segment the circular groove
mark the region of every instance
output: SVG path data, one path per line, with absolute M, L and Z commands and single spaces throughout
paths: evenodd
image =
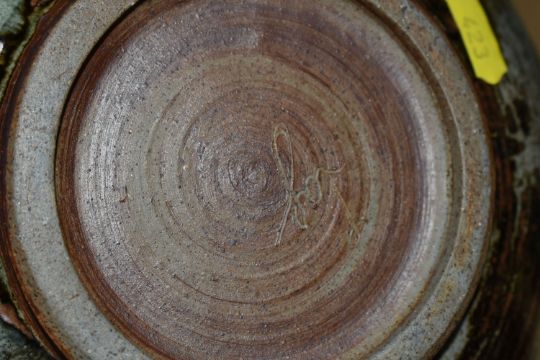
M 383 350 L 429 299 L 455 249 L 464 217 L 460 187 L 467 167 L 456 144 L 462 143 L 452 117 L 444 111 L 442 95 L 408 48 L 369 9 L 352 2 L 302 2 L 285 6 L 273 1 L 229 1 L 225 3 L 147 1 L 117 25 L 100 44 L 80 74 L 66 105 L 56 162 L 59 214 L 68 248 L 82 280 L 113 322 L 152 354 L 174 358 L 303 357 L 365 356 Z

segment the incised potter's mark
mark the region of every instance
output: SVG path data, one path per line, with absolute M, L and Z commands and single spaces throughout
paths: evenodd
M 343 169 L 335 170 L 317 168 L 314 173 L 306 178 L 301 189 L 296 191 L 294 189 L 294 161 L 291 137 L 287 128 L 284 124 L 278 124 L 273 128 L 272 151 L 274 159 L 277 165 L 278 172 L 285 186 L 287 194 L 287 202 L 281 223 L 276 236 L 276 245 L 281 243 L 284 231 L 290 216 L 292 220 L 300 229 L 305 230 L 309 228 L 306 205 L 314 207 L 320 204 L 323 199 L 321 180 L 321 174 L 325 174 L 332 175 L 340 173 Z M 286 155 L 289 161 L 285 163 L 280 155 L 280 149 L 277 143 L 281 137 L 284 142 Z

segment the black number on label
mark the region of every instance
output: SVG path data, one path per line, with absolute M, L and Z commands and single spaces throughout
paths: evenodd
M 476 58 L 481 59 L 485 58 L 489 56 L 489 51 L 484 43 L 486 39 L 483 33 L 479 27 L 477 21 L 466 16 L 463 20 L 463 24 L 466 30 L 465 35 L 473 46 L 472 53 L 471 55 Z

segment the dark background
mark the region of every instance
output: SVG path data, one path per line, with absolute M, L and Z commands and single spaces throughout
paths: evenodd
M 522 18 L 531 38 L 535 45 L 537 52 L 540 57 L 540 0 L 512 0 L 515 6 L 518 13 Z

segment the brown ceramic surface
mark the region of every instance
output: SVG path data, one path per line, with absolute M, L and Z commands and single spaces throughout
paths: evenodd
M 66 106 L 57 161 L 61 220 L 70 251 L 84 280 L 115 322 L 140 342 L 169 357 L 267 358 L 302 354 L 312 359 L 338 355 L 353 348 L 360 354 L 381 342 L 382 328 L 395 331 L 420 302 L 454 238 L 458 224 L 461 177 L 459 153 L 448 144 L 457 134 L 413 57 L 368 9 L 350 3 L 316 4 L 304 0 L 286 5 L 265 1 L 193 2 L 146 2 L 109 33 L 86 64 Z
M 34 198 L 33 211 L 47 209 L 62 228 L 27 229 L 4 245 L 28 256 L 10 256 L 15 273 L 29 272 L 40 292 L 21 288 L 49 339 L 67 358 L 96 347 L 94 358 L 101 357 L 98 340 L 69 338 L 68 331 L 79 315 L 54 302 L 53 288 L 71 292 L 80 285 L 71 275 L 71 263 L 100 312 L 87 322 L 88 332 L 109 330 L 101 321 L 101 312 L 128 338 L 152 357 L 187 359 L 292 358 L 417 358 L 434 354 L 467 306 L 483 258 L 491 204 L 491 171 L 485 130 L 474 94 L 463 68 L 435 27 L 416 6 L 404 7 L 397 1 L 307 1 L 232 0 L 222 1 L 146 1 L 129 10 L 128 2 L 118 3 L 117 15 L 111 14 L 95 33 L 86 37 L 60 74 L 47 74 L 43 65 L 29 75 L 41 81 L 57 75 L 61 89 L 55 92 L 57 108 L 44 110 L 30 88 L 27 93 L 25 111 L 9 113 L 21 121 L 12 128 L 24 135 L 32 119 L 42 122 L 49 135 L 45 143 L 29 136 L 12 137 L 15 160 L 31 151 L 25 162 L 15 162 L 8 183 L 18 183 L 13 200 L 17 205 L 15 229 L 28 221 L 25 204 Z M 56 196 L 55 209 L 35 192 L 25 199 L 16 192 L 36 180 L 28 175 L 34 158 L 44 157 L 55 171 L 40 178 L 41 185 Z M 39 277 L 41 262 L 53 257 L 70 274 L 65 284 Z M 52 32 L 41 53 L 31 54 L 44 63 L 62 58 L 61 31 Z M 56 28 L 83 18 L 87 10 L 106 6 L 91 0 L 77 2 Z M 38 252 L 38 244 L 52 238 L 51 252 Z M 93 304 L 81 295 L 79 309 L 92 312 Z M 109 355 L 121 347 L 121 339 L 106 345 Z

